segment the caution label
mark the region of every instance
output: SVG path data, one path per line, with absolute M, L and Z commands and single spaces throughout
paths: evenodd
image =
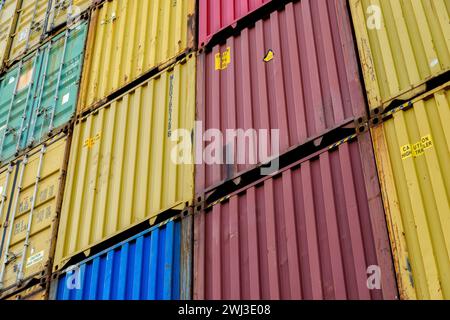
M 416 158 L 424 155 L 426 150 L 432 149 L 434 145 L 433 142 L 431 134 L 423 137 L 419 141 L 413 144 L 409 144 L 405 145 L 400 148 L 401 156 L 402 160 L 404 160 L 408 159 L 412 157 Z
M 31 256 L 27 259 L 26 268 L 28 268 L 42 261 L 44 257 L 44 251 L 42 251 L 38 253 Z
M 95 136 L 91 138 L 86 139 L 83 146 L 86 148 L 91 149 L 96 143 L 98 141 L 101 139 L 101 132 Z

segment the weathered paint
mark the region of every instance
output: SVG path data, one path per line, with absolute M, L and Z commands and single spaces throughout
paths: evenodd
M 372 130 L 377 160 L 387 215 L 401 296 L 405 299 L 450 299 L 450 126 L 450 83 L 412 101 L 412 107 L 408 104 L 405 109 L 395 112 L 390 119 Z
M 78 121 L 74 130 L 74 140 L 72 146 L 56 253 L 56 264 L 60 265 L 66 258 L 85 250 L 98 243 L 147 219 L 153 219 L 160 213 L 171 208 L 183 209 L 186 202 L 191 202 L 193 198 L 193 172 L 194 168 L 192 164 L 175 164 L 171 158 L 172 150 L 177 144 L 171 137 L 176 129 L 186 129 L 190 134 L 194 128 L 195 110 L 195 84 L 196 66 L 195 55 L 180 62 L 118 98 Z
M 74 266 L 69 267 L 69 271 L 62 273 L 55 282 L 56 290 L 53 300 L 180 300 L 180 292 L 181 236 L 181 221 L 171 221 L 161 226 L 157 226 L 111 248 L 93 257 Z
M 21 282 L 33 278 L 43 277 L 47 270 L 51 255 L 50 248 L 55 240 L 52 235 L 58 212 L 58 206 L 62 199 L 62 194 L 59 190 L 63 187 L 64 161 L 68 137 L 59 135 L 46 145 L 42 145 L 20 158 L 13 164 L 3 169 L 0 176 L 2 195 L 0 206 L 1 237 L 0 248 L 0 280 L 2 293 L 14 291 Z M 31 219 L 31 230 L 27 231 Z
M 26 148 L 31 147 L 47 139 L 49 134 L 55 129 L 65 125 L 75 115 L 79 83 L 81 73 L 87 29 L 87 21 L 53 38 L 33 54 L 26 57 L 0 78 L 0 161 L 4 163 L 10 160 L 16 155 Z
M 333 150 L 325 150 L 293 164 L 274 176 L 265 178 L 194 215 L 194 299 L 252 299 L 397 299 L 397 291 L 390 247 L 370 137 L 367 133 L 359 137 L 359 141 L 345 143 Z M 379 266 L 381 290 L 369 290 L 367 283 L 375 284 L 371 266 Z
M 69 2 L 73 5 L 57 0 L 20 0 L 21 4 L 20 8 L 17 12 L 17 23 L 11 38 L 11 46 L 8 58 L 8 64 L 10 65 L 15 61 L 31 50 L 36 49 L 46 37 L 56 28 L 78 16 L 83 12 L 88 9 L 91 4 L 92 0 L 73 0 Z
M 195 22 L 195 0 L 162 1 L 140 0 L 114 0 L 105 2 L 98 8 L 93 10 L 87 47 L 86 61 L 82 81 L 79 110 L 83 111 L 147 72 L 168 62 L 194 46 Z
M 322 134 L 327 130 L 341 125 L 357 117 L 365 117 L 367 113 L 358 71 L 358 66 L 349 17 L 345 1 L 316 1 L 307 0 L 287 4 L 283 10 L 272 12 L 269 18 L 258 21 L 255 26 L 244 30 L 237 36 L 227 39 L 226 43 L 214 47 L 211 52 L 204 52 L 198 56 L 197 103 L 197 117 L 203 124 L 203 132 L 210 129 L 220 129 L 224 135 L 227 129 L 279 130 L 281 154 L 293 146 L 300 145 L 310 138 Z M 250 160 L 252 155 L 260 162 L 264 162 L 264 158 L 256 151 L 247 153 L 245 164 L 231 165 L 198 165 L 196 169 L 196 192 L 200 193 L 212 186 L 234 177 L 251 166 Z M 204 150 L 210 144 L 203 143 Z M 238 163 L 236 153 L 233 162 Z M 234 149 L 227 144 L 228 150 Z
M 16 11 L 20 8 L 20 4 L 22 0 L 7 0 L 0 2 L 0 72 L 3 68 L 3 65 L 8 55 L 11 42 L 10 40 L 13 32 L 14 32 L 17 20 L 17 16 Z
M 450 2 L 446 0 L 416 0 L 412 1 L 370 0 L 350 0 L 350 3 L 368 96 L 370 108 L 386 107 L 393 99 L 408 99 L 424 91 L 426 87 L 421 84 L 450 69 Z
M 231 25 L 239 19 L 244 17 L 251 12 L 260 7 L 264 4 L 269 2 L 271 0 L 199 0 L 199 44 L 202 46 L 207 43 L 210 38 L 217 32 L 226 27 Z
M 40 301 L 47 300 L 47 294 L 45 286 L 44 287 L 39 284 L 23 290 L 12 295 L 4 299 L 7 300 L 17 300 L 36 301 Z

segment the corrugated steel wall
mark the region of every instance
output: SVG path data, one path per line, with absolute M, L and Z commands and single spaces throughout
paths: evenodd
M 11 45 L 8 57 L 8 65 L 12 63 L 30 50 L 36 49 L 46 37 L 50 35 L 49 32 L 65 23 L 76 15 L 81 13 L 88 9 L 91 4 L 92 0 L 71 0 L 70 4 L 56 0 L 20 0 L 21 5 L 17 13 L 17 23 L 14 28 L 11 38 Z
M 194 274 L 194 299 L 395 299 L 397 294 L 386 226 L 376 174 L 370 137 L 366 134 L 358 141 L 344 144 L 334 151 L 325 151 L 317 156 L 294 164 L 274 177 L 269 177 L 195 215 Z M 369 266 L 379 266 L 381 271 L 381 290 L 368 290 L 368 271 Z
M 217 0 L 213 1 L 209 0 L 200 0 L 198 12 L 199 12 L 199 46 L 204 46 L 213 35 L 222 29 L 233 24 L 233 23 L 271 0 Z
M 0 80 L 0 161 L 4 164 L 24 149 L 42 142 L 48 138 L 48 134 L 69 122 L 75 113 L 87 31 L 87 23 L 83 22 L 52 39 L 33 54 L 23 59 L 4 75 Z
M 183 209 L 187 202 L 193 202 L 193 164 L 178 164 L 171 161 L 172 149 L 178 143 L 171 138 L 176 129 L 184 129 L 191 133 L 194 127 L 195 107 L 195 86 L 196 62 L 193 56 L 173 66 L 79 121 L 75 127 L 57 247 L 55 264 L 61 264 L 63 260 L 76 253 L 83 251 L 115 234 L 171 208 Z
M 401 95 L 403 99 L 411 98 L 416 94 L 426 90 L 425 86 L 419 86 L 426 81 L 450 69 L 450 2 L 446 0 L 426 0 L 404 1 L 378 0 L 349 0 L 352 12 L 369 102 L 371 109 L 385 106 L 393 99 Z
M 112 93 L 154 68 L 169 62 L 179 54 L 194 47 L 195 31 L 195 0 L 170 1 L 132 0 L 106 1 L 92 13 L 91 30 L 89 38 L 81 93 L 79 110 L 83 111 L 105 98 Z
M 284 10 L 274 12 L 266 19 L 258 21 L 253 28 L 243 30 L 238 36 L 227 39 L 225 44 L 214 47 L 212 51 L 200 54 L 198 58 L 197 99 L 197 119 L 203 122 L 203 131 L 213 128 L 220 129 L 225 135 L 226 129 L 280 129 L 280 152 L 284 152 L 290 147 L 303 143 L 312 136 L 323 134 L 327 129 L 331 129 L 357 117 L 366 117 L 366 109 L 362 88 L 359 78 L 358 67 L 353 40 L 349 15 L 344 1 L 305 1 L 287 4 Z M 230 166 L 212 165 L 199 165 L 196 169 L 196 192 L 200 193 L 207 188 L 232 177 L 250 167 L 248 155 L 246 164 Z
M 181 222 L 173 222 L 157 227 L 138 235 L 127 241 L 119 244 L 71 268 L 71 270 L 62 274 L 56 282 L 55 300 L 180 300 L 181 228 Z
M 64 169 L 64 162 L 68 136 L 60 135 L 53 139 L 47 146 L 40 146 L 16 161 L 14 165 L 10 166 L 0 174 L 2 197 L 0 205 L 0 217 L 1 227 L 0 292 L 20 284 L 20 281 L 37 276 L 46 271 L 47 265 L 52 254 L 51 249 L 52 243 L 56 240 L 52 237 L 58 212 L 58 206 L 62 201 L 61 182 Z M 31 222 L 31 229 L 26 228 Z
M 405 299 L 450 299 L 450 126 L 450 82 L 446 85 L 413 101 L 412 107 L 407 104 L 405 110 L 396 111 L 390 120 L 373 129 L 374 142 L 391 236 L 401 295 Z
M 5 60 L 7 59 L 10 46 L 10 42 L 11 36 L 14 31 L 17 19 L 17 15 L 16 13 L 20 4 L 21 0 L 10 0 L 0 3 L 0 63 L 0 72 L 3 69 Z

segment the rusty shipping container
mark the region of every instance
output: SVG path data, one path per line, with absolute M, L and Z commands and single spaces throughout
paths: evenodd
M 400 295 L 405 299 L 450 299 L 450 126 L 450 82 L 445 85 L 421 96 L 397 110 L 384 122 L 372 130 L 383 194 L 390 232 L 395 264 L 397 270 Z
M 225 44 L 215 46 L 211 52 L 203 52 L 198 56 L 197 99 L 197 119 L 202 122 L 202 132 L 212 129 L 219 129 L 225 134 L 227 129 L 259 130 L 266 129 L 278 129 L 280 138 L 280 153 L 285 152 L 288 148 L 304 143 L 307 139 L 360 117 L 365 117 L 367 113 L 358 71 L 358 67 L 349 16 L 345 1 L 316 1 L 306 0 L 287 4 L 283 10 L 273 12 L 269 18 L 258 21 L 254 27 L 242 30 L 238 36 L 228 38 Z M 199 193 L 251 167 L 250 160 L 252 156 L 259 162 L 265 161 L 256 151 L 248 153 L 245 163 L 231 166 L 202 164 L 196 167 L 196 192 Z M 200 149 L 206 150 L 209 145 L 204 142 Z M 203 156 L 197 151 L 197 160 Z M 239 162 L 235 153 L 234 164 Z
M 242 18 L 271 0 L 199 0 L 199 37 L 198 41 L 201 48 L 211 39 L 211 37 L 221 30 L 231 25 L 241 18 Z
M 194 299 L 352 299 L 397 299 L 397 290 L 386 224 L 369 133 L 359 136 L 359 142 L 347 142 L 332 150 L 324 150 L 292 165 L 275 175 L 263 179 L 211 206 L 207 206 L 195 214 L 194 233 Z
M 18 290 L 28 281 L 34 278 L 41 279 L 47 275 L 47 268 L 50 266 L 53 254 L 59 212 L 62 199 L 62 189 L 64 180 L 65 164 L 67 155 L 68 137 L 61 134 L 53 138 L 48 144 L 40 146 L 17 160 L 9 166 L 3 168 L 0 174 L 0 188 L 2 195 L 0 206 L 1 238 L 0 250 L 0 290 L 2 296 Z
M 21 58 L 28 52 L 37 48 L 47 37 L 51 35 L 54 30 L 66 24 L 76 22 L 76 18 L 85 12 L 90 6 L 93 0 L 74 0 L 70 1 L 48 0 L 15 0 L 18 4 L 16 24 L 10 38 L 11 43 L 8 46 L 7 57 L 5 56 L 8 65 L 11 66 L 12 63 Z
M 173 62 L 176 57 L 188 51 L 194 47 L 195 33 L 195 19 L 196 0 L 163 1 L 141 0 L 114 0 L 105 2 L 97 8 L 93 10 L 88 41 L 86 58 L 81 87 L 79 110 L 82 112 L 146 73 L 158 67 L 165 66 Z
M 47 300 L 48 297 L 47 290 L 44 283 L 44 285 L 39 284 L 23 290 L 3 299 L 8 300 L 17 300 L 36 301 L 40 301 Z
M 61 269 L 68 259 L 78 253 L 83 252 L 95 245 L 146 220 L 155 220 L 157 215 L 169 209 L 183 210 L 186 204 L 192 202 L 194 195 L 194 164 L 177 164 L 172 160 L 173 150 L 179 144 L 174 138 L 176 129 L 184 129 L 189 135 L 189 142 L 194 127 L 195 111 L 195 91 L 196 57 L 190 56 L 111 102 L 98 109 L 93 113 L 80 119 L 75 126 L 57 245 L 55 267 Z M 192 157 L 192 146 L 187 152 Z
M 351 8 L 367 91 L 370 107 L 373 110 L 386 107 L 395 99 L 407 100 L 426 90 L 425 82 L 441 74 L 450 71 L 450 2 L 446 0 L 425 0 L 403 1 L 379 0 L 349 0 Z

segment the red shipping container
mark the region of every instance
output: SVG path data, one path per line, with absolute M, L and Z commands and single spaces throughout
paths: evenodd
M 367 132 L 358 141 L 346 143 L 331 151 L 327 149 L 295 164 L 273 177 L 269 177 L 233 194 L 221 202 L 196 213 L 194 225 L 194 299 L 248 299 L 252 300 L 291 299 L 397 299 L 398 295 L 384 213 L 376 171 L 370 136 Z
M 199 0 L 199 42 L 200 46 L 205 45 L 213 35 L 224 28 L 229 26 L 241 18 L 260 7 L 264 4 L 269 2 L 271 0 Z
M 360 117 L 366 117 L 367 113 L 358 67 L 349 16 L 345 0 L 304 0 L 299 2 L 287 4 L 283 10 L 272 12 L 269 18 L 258 21 L 254 27 L 245 29 L 237 36 L 227 39 L 225 43 L 215 46 L 211 52 L 202 52 L 198 58 L 197 95 L 197 119 L 202 122 L 202 130 L 219 129 L 224 133 L 229 129 L 269 129 L 280 129 L 280 154 L 292 147 L 303 144 L 308 138 L 323 134 L 327 130 L 331 129 Z M 200 164 L 196 169 L 196 193 L 200 194 L 207 189 L 235 176 L 265 159 L 258 158 L 258 162 L 239 164 L 235 160 L 233 166 Z M 204 142 L 196 149 L 204 151 L 208 144 Z M 197 160 L 202 157 L 197 150 Z

